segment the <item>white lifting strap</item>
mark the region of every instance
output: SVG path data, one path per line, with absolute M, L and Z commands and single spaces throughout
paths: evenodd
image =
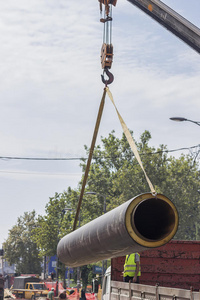
M 110 88 L 106 87 L 106 91 L 114 106 L 118 115 L 118 117 L 120 121 L 122 127 L 125 135 L 134 154 L 140 166 L 143 171 L 152 194 L 155 195 L 156 195 L 156 193 L 152 183 L 151 182 L 145 171 L 139 154 L 135 143 L 131 135 L 129 130 L 119 112 L 115 104 L 112 94 L 109 89 Z

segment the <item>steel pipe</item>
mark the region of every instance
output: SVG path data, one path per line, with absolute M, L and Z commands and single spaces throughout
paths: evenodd
M 106 259 L 121 256 L 135 252 L 139 252 L 164 245 L 172 239 L 178 228 L 178 213 L 174 203 L 165 196 L 161 194 L 154 196 L 150 193 L 146 193 L 137 196 L 109 212 L 88 223 L 80 228 L 62 238 L 59 243 L 57 249 L 57 254 L 61 262 L 71 267 L 75 267 L 84 265 Z

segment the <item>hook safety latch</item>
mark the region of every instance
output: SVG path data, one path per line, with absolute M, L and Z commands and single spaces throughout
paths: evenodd
M 102 81 L 106 86 L 109 84 L 111 84 L 114 80 L 114 75 L 107 69 L 109 68 L 105 68 L 103 72 L 103 75 L 101 75 Z M 107 81 L 104 77 L 104 74 L 105 72 L 108 77 Z

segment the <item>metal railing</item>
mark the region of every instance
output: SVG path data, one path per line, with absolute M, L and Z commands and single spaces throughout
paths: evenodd
M 200 298 L 200 292 L 193 291 L 192 288 L 190 290 L 186 290 L 177 288 L 162 287 L 157 285 L 155 286 L 151 286 L 139 284 L 130 283 L 128 284 L 123 282 L 111 281 L 111 289 L 110 300 L 144 300 L 199 300 Z

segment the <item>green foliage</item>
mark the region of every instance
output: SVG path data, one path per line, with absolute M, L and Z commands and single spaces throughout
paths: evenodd
M 37 244 L 40 249 L 40 256 L 54 256 L 56 253 L 58 243 L 61 238 L 68 233 L 72 231 L 73 223 L 78 197 L 76 192 L 68 188 L 68 191 L 61 194 L 56 193 L 54 197 L 50 198 L 46 206 L 46 214 L 43 216 L 39 216 L 38 219 L 37 226 L 34 230 L 34 240 Z M 65 273 L 65 266 L 60 262 L 58 262 L 59 271 L 58 275 L 62 278 L 64 283 L 65 283 L 64 277 Z
M 189 239 L 194 240 L 200 238 L 198 234 L 198 224 L 200 220 L 199 213 L 199 201 L 200 197 L 198 193 L 200 175 L 198 163 L 189 155 L 183 155 L 179 158 L 169 157 L 167 153 L 167 147 L 161 144 L 158 149 L 148 146 L 152 135 L 146 130 L 141 136 L 137 145 L 145 170 L 157 191 L 165 195 L 174 202 L 179 212 L 180 223 L 178 231 L 175 238 L 180 239 Z M 100 195 L 106 195 L 107 211 L 108 211 L 139 194 L 146 192 L 150 190 L 142 170 L 132 152 L 124 134 L 121 139 L 117 138 L 113 132 L 106 138 L 102 138 L 102 147 L 97 146 L 94 151 L 93 159 L 89 174 L 87 185 L 87 191 L 95 191 L 99 196 L 88 195 L 82 207 L 84 212 L 87 207 L 87 216 L 93 218 L 103 214 L 103 197 Z M 85 161 L 83 160 L 81 165 L 84 172 L 85 166 Z M 90 150 L 85 146 L 87 153 Z
M 103 214 L 103 205 L 106 197 L 106 210 L 108 211 L 128 200 L 144 192 L 149 192 L 149 187 L 147 183 L 143 172 L 132 152 L 124 134 L 121 139 L 116 137 L 113 130 L 107 138 L 102 138 L 102 145 L 97 145 L 94 151 L 92 163 L 90 169 L 85 192 L 92 191 L 97 195 L 84 195 L 81 208 L 80 219 L 80 224 L 82 225 Z M 156 149 L 148 145 L 152 135 L 146 130 L 141 136 L 137 146 L 143 165 L 157 192 L 165 195 L 175 203 L 179 212 L 180 222 L 179 228 L 176 239 L 195 239 L 199 238 L 197 230 L 199 221 L 199 194 L 198 194 L 200 174 L 197 162 L 193 160 L 190 155 L 182 155 L 178 158 L 172 157 L 168 155 L 166 146 L 161 145 Z M 61 194 L 56 194 L 49 202 L 46 207 L 46 215 L 38 217 L 38 226 L 35 231 L 35 240 L 40 248 L 41 255 L 46 255 L 50 256 L 55 254 L 58 240 L 63 236 L 72 230 L 74 218 L 80 191 L 69 188 L 67 191 Z M 84 173 L 86 166 L 86 160 L 82 159 L 82 170 Z M 90 151 L 85 145 L 86 154 Z M 70 210 L 63 211 L 66 207 Z M 79 187 L 81 190 L 81 181 Z
M 132 152 L 124 134 L 122 135 L 121 139 L 116 137 L 113 130 L 107 138 L 102 138 L 102 144 L 95 147 L 86 187 L 85 192 L 93 191 L 97 195 L 84 195 L 82 203 L 79 221 L 81 226 L 104 213 L 104 202 L 106 199 L 106 210 L 108 211 L 128 200 L 140 194 L 150 190 L 142 170 Z M 152 135 L 147 130 L 140 136 L 140 141 L 136 142 L 145 170 L 158 193 L 162 193 L 174 202 L 178 210 L 180 219 L 179 229 L 176 235 L 175 239 L 185 239 L 194 240 L 200 238 L 199 233 L 200 229 L 198 224 L 200 223 L 199 204 L 200 195 L 198 194 L 200 175 L 198 163 L 189 155 L 182 155 L 178 158 L 173 157 L 168 155 L 166 145 L 161 145 L 156 149 L 148 145 Z M 83 181 L 80 181 L 78 189 L 73 191 L 70 187 L 67 191 L 60 194 L 56 193 L 54 197 L 50 198 L 46 206 L 46 215 L 38 217 L 37 223 L 31 238 L 37 245 L 40 250 L 40 256 L 46 255 L 51 256 L 55 255 L 58 241 L 65 235 L 72 231 L 74 219 L 81 187 Z M 17 227 L 12 229 L 12 234 L 18 242 L 16 243 L 8 239 L 6 251 L 11 263 L 16 261 L 17 246 L 20 250 L 20 243 L 23 230 L 19 223 Z M 95 275 L 91 273 L 91 266 L 83 267 L 82 268 L 82 278 L 84 285 Z M 83 174 L 86 167 L 86 159 L 82 159 L 81 165 Z M 61 277 L 64 275 L 65 267 L 59 264 Z M 86 153 L 89 154 L 89 149 L 85 146 Z M 9 245 L 11 245 L 13 251 L 9 251 Z
M 52 256 L 56 254 L 57 244 L 62 236 L 68 233 L 72 230 L 74 214 L 75 214 L 75 209 L 77 202 L 77 195 L 75 191 L 72 191 L 69 187 L 68 191 L 61 194 L 56 193 L 54 197 L 50 198 L 46 206 L 46 214 L 43 216 L 39 216 L 38 219 L 37 226 L 34 231 L 34 239 L 40 249 L 40 255 Z
M 39 254 L 39 250 L 36 244 L 33 240 L 33 230 L 36 225 L 35 217 L 36 217 L 35 210 L 29 213 L 25 212 L 23 216 L 19 217 L 17 221 L 17 224 L 13 226 L 9 233 L 8 239 L 6 241 L 3 245 L 5 252 L 5 257 L 7 261 L 11 264 L 16 264 L 16 273 L 32 273 L 41 274 L 41 261 L 38 256 Z

